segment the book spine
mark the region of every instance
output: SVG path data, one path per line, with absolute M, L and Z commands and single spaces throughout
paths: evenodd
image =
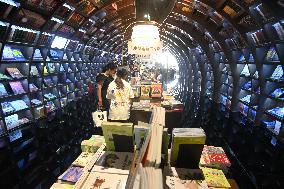
M 284 32 L 283 28 L 280 24 L 276 24 L 272 27 L 274 27 L 277 33 L 280 40 L 284 40 Z
M 255 9 L 262 18 L 266 21 L 267 19 L 265 15 L 260 8 L 260 6 L 256 7 Z

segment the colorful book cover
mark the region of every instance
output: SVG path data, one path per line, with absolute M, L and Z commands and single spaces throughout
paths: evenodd
M 162 84 L 152 84 L 151 87 L 151 97 L 155 97 L 160 98 L 162 97 Z
M 49 188 L 52 189 L 73 189 L 74 187 L 74 185 L 65 183 L 55 183 Z
M 171 163 L 172 165 L 176 165 L 178 167 L 190 168 L 194 168 L 198 167 L 199 162 L 203 148 L 204 144 L 205 144 L 206 136 L 204 130 L 200 128 L 175 128 L 173 129 L 172 138 L 173 138 L 172 142 L 171 159 Z
M 11 47 L 7 45 L 5 45 L 3 51 L 2 56 L 2 60 L 7 60 L 7 61 L 11 60 L 15 60 L 13 53 L 13 51 Z
M 269 61 L 273 62 L 278 61 L 279 61 L 279 58 L 275 48 L 273 47 L 271 47 L 268 51 L 266 55 L 266 60 Z
M 104 151 L 101 155 L 96 162 L 94 167 L 93 167 L 92 171 L 97 172 L 101 172 L 119 174 L 128 174 L 133 158 L 133 153 L 125 152 L 120 152 Z
M 83 152 L 79 155 L 79 156 L 72 164 L 72 165 L 81 167 L 85 167 L 90 160 L 94 157 L 94 154 L 93 153 Z
M 73 183 L 76 183 L 79 179 L 83 172 L 83 168 L 79 167 L 78 167 L 73 166 L 68 169 L 58 178 L 59 180 Z
M 82 188 L 83 189 L 88 189 L 92 188 L 97 189 L 101 188 L 102 189 L 122 189 L 126 188 L 126 184 L 128 176 L 129 175 L 120 174 L 102 173 L 95 172 L 91 172 L 88 177 Z
M 26 92 L 23 87 L 20 81 L 16 81 L 12 82 L 9 82 L 9 84 L 11 88 L 15 95 L 19 94 L 26 93 Z
M 47 63 L 48 74 L 49 73 L 55 73 L 56 69 L 55 64 L 53 63 Z
M 92 135 L 92 137 L 91 138 L 87 140 L 83 140 L 81 143 L 81 150 L 84 152 L 88 152 L 93 153 L 97 152 L 98 149 L 104 144 L 105 144 L 105 140 L 103 136 L 97 135 Z
M 4 114 L 8 114 L 13 112 L 16 111 L 14 107 L 12 106 L 10 102 L 3 102 L 2 104 L 1 102 L 2 109 Z
M 140 88 L 140 86 L 133 86 L 132 88 L 134 96 L 135 97 L 140 97 L 141 93 Z
M 103 122 L 101 126 L 102 126 L 103 133 L 105 138 L 107 150 L 109 151 L 128 152 L 133 152 L 134 148 L 133 135 L 133 124 L 131 123 L 110 122 Z
M 209 168 L 201 168 L 201 169 L 203 173 L 208 186 L 210 187 L 214 187 L 221 188 L 219 187 L 225 188 L 229 188 L 231 187 L 224 174 L 222 170 L 215 169 Z
M 5 122 L 7 127 L 7 131 L 8 130 L 14 129 L 13 128 L 18 126 L 19 124 L 18 118 L 19 118 L 17 114 L 15 114 L 5 117 Z
M 151 86 L 149 85 L 141 85 L 141 97 L 149 97 L 150 96 Z
M 19 79 L 24 77 L 18 69 L 19 68 L 6 68 L 7 71 L 12 78 Z
M 5 86 L 1 83 L 0 84 L 0 97 L 3 97 L 8 95 L 8 91 L 7 93 Z
M 16 48 L 12 48 L 13 55 L 15 59 L 15 60 L 20 61 L 26 60 L 22 53 L 20 49 Z

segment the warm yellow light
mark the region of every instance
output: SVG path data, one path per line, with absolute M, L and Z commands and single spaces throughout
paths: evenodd
M 131 40 L 135 43 L 141 45 L 145 45 L 145 46 L 154 44 L 160 41 L 159 35 L 159 31 L 158 27 L 152 24 L 141 24 L 133 27 L 133 31 L 132 33 Z

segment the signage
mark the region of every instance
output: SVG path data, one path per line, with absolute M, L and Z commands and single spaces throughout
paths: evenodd
M 150 54 L 136 54 L 135 57 L 135 59 L 150 59 L 151 58 Z
M 163 44 L 162 41 L 157 41 L 157 42 L 152 44 L 152 45 L 145 46 L 143 45 L 139 45 L 132 41 L 128 41 L 128 52 L 129 54 L 146 55 L 161 53 L 162 51 Z

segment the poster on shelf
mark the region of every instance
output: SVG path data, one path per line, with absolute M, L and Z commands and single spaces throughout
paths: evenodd
M 162 49 L 163 45 L 162 41 L 158 41 L 158 42 L 153 44 L 150 46 L 145 46 L 136 44 L 132 41 L 128 41 L 128 52 L 129 54 L 146 55 L 161 53 L 162 53 Z
M 151 97 L 161 98 L 162 96 L 162 84 L 152 84 L 151 87 Z

